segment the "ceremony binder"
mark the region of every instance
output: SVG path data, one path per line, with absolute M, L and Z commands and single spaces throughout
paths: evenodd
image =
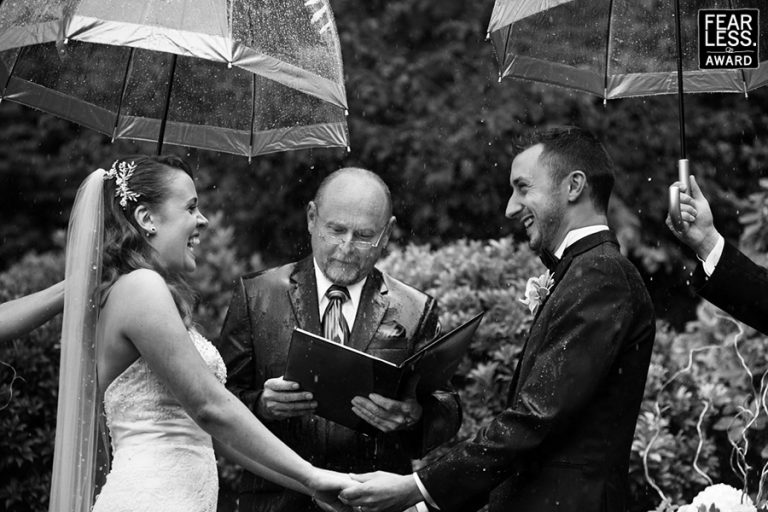
M 284 379 L 300 383 L 302 390 L 310 391 L 318 404 L 315 414 L 353 429 L 364 432 L 375 432 L 375 428 L 355 415 L 352 410 L 351 399 L 356 396 L 368 397 L 369 393 L 376 393 L 388 398 L 401 399 L 407 385 L 414 374 L 419 376 L 417 388 L 418 394 L 430 393 L 448 382 L 458 367 L 484 314 L 483 311 L 465 323 L 436 339 L 399 364 L 365 353 L 298 328 L 294 329 L 289 349 Z

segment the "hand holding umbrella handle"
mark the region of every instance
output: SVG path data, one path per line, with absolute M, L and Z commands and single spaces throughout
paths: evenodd
M 680 207 L 680 190 L 676 185 L 669 188 L 669 211 L 670 217 L 675 228 L 679 230 L 683 230 L 683 222 Z M 685 192 L 690 189 L 689 174 L 689 161 L 686 159 L 680 159 L 678 162 L 679 182 L 683 184 Z

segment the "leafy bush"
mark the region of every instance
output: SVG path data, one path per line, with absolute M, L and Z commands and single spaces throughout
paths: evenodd
M 0 346 L 0 449 L 0 509 L 11 511 L 41 511 L 47 509 L 53 453 L 57 404 L 59 353 L 61 319 L 57 318 L 27 335 Z M 29 255 L 0 275 L 0 303 L 45 288 L 63 278 L 63 256 L 57 252 L 40 256 Z
M 760 376 L 768 366 L 765 339 L 748 327 L 738 341 L 739 353 L 733 349 L 738 327 L 709 303 L 703 302 L 698 307 L 696 320 L 689 323 L 684 332 L 677 332 L 664 322 L 659 322 L 654 351 L 630 460 L 630 510 L 638 512 L 654 509 L 664 497 L 671 503 L 686 503 L 707 484 L 706 478 L 694 469 L 694 463 L 715 482 L 726 482 L 743 489 L 742 477 L 730 465 L 752 468 L 747 479 L 753 495 L 757 488 L 755 469 L 762 465 L 761 455 L 768 456 L 765 411 L 757 418 L 755 397 L 760 395 Z M 380 265 L 382 269 L 438 298 L 441 306 L 441 323 L 445 329 L 451 329 L 481 309 L 489 310 L 454 380 L 461 396 L 465 415 L 461 430 L 453 441 L 417 464 L 423 464 L 459 441 L 471 437 L 485 424 L 503 410 L 515 361 L 530 326 L 531 316 L 517 300 L 522 294 L 527 278 L 542 273 L 543 267 L 527 247 L 515 245 L 509 238 L 487 242 L 461 241 L 433 250 L 425 246 L 410 246 L 392 251 Z M 743 367 L 746 363 L 755 377 L 750 379 Z M 742 436 L 748 423 L 748 445 Z M 734 444 L 741 455 L 732 459 Z M 699 423 L 706 402 L 707 410 Z
M 648 510 L 662 499 L 658 492 L 650 492 L 641 477 L 644 455 L 648 462 L 649 475 L 670 504 L 688 503 L 695 494 L 711 483 L 727 483 L 739 489 L 744 489 L 757 498 L 761 469 L 768 458 L 768 441 L 764 375 L 768 365 L 765 337 L 753 329 L 738 324 L 709 303 L 702 301 L 697 310 L 697 319 L 689 323 L 681 334 L 662 327 L 658 335 L 641 415 L 638 422 L 632 456 L 633 487 L 636 495 L 646 492 L 642 497 L 645 507 L 636 510 Z M 767 499 L 764 490 L 760 500 Z
M 692 464 L 699 452 L 697 466 L 713 480 L 744 488 L 743 478 L 731 468 L 732 462 L 748 469 L 748 489 L 755 496 L 760 468 L 768 454 L 765 410 L 754 413 L 761 393 L 761 376 L 768 366 L 768 349 L 763 336 L 748 327 L 738 339 L 739 354 L 733 349 L 739 328 L 706 302 L 699 305 L 696 318 L 682 333 L 660 323 L 645 396 L 632 450 L 630 470 L 632 512 L 644 512 L 658 506 L 662 496 L 647 482 L 645 472 L 671 504 L 687 502 L 708 483 Z M 455 440 L 440 450 L 469 437 L 503 410 L 515 361 L 530 326 L 531 316 L 519 301 L 528 278 L 540 274 L 544 269 L 530 249 L 505 238 L 485 242 L 461 240 L 436 249 L 414 245 L 392 249 L 379 266 L 384 270 L 440 299 L 442 330 L 449 330 L 483 309 L 488 312 L 454 380 L 464 405 L 464 423 Z M 60 322 L 58 318 L 30 334 L 0 348 L 0 443 L 0 508 L 11 511 L 43 510 L 47 508 L 56 414 Z M 216 336 L 227 306 L 233 279 L 248 269 L 234 257 L 233 234 L 220 214 L 213 214 L 208 237 L 203 237 L 195 283 L 202 299 L 195 318 L 208 336 Z M 59 252 L 40 256 L 29 255 L 0 276 L 0 302 L 43 288 L 62 278 L 63 257 Z M 231 510 L 240 472 L 234 465 L 222 464 L 220 510 Z M 260 257 L 252 257 L 251 270 L 261 267 Z M 739 353 L 753 374 L 746 374 Z M 734 443 L 740 456 L 732 457 Z
M 488 311 L 475 336 L 467 356 L 459 367 L 454 382 L 461 396 L 464 414 L 463 423 L 457 439 L 465 439 L 503 410 L 509 382 L 515 365 L 514 361 L 521 348 L 531 321 L 529 312 L 517 299 L 522 297 L 528 277 L 541 275 L 545 268 L 527 247 L 516 244 L 509 238 L 485 242 L 461 240 L 432 251 L 426 246 L 411 245 L 391 252 L 379 265 L 381 269 L 437 298 L 440 305 L 440 322 L 445 333 L 482 310 Z

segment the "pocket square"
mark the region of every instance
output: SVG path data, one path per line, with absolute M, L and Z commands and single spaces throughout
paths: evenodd
M 407 333 L 403 325 L 397 322 L 386 322 L 381 324 L 380 325 L 377 333 L 377 337 L 390 339 L 405 338 Z

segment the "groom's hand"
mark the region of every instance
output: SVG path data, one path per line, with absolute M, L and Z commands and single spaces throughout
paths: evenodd
M 354 512 L 353 507 L 346 505 L 339 500 L 337 492 L 322 492 L 313 496 L 313 501 L 317 506 L 319 508 L 325 512 Z
M 409 428 L 416 424 L 422 418 L 423 410 L 415 398 L 408 398 L 403 401 L 393 400 L 374 393 L 367 398 L 358 395 L 351 400 L 353 413 L 365 421 L 383 432 L 389 432 Z
M 269 420 L 279 420 L 304 415 L 313 414 L 317 406 L 311 393 L 299 390 L 299 383 L 285 380 L 281 377 L 266 380 L 257 407 L 257 416 L 262 419 Z
M 421 493 L 412 474 L 408 475 L 401 475 L 380 471 L 371 473 L 350 475 L 359 482 L 359 485 L 349 487 L 341 491 L 339 498 L 342 502 L 353 507 L 354 511 L 371 512 L 400 512 L 423 500 Z

